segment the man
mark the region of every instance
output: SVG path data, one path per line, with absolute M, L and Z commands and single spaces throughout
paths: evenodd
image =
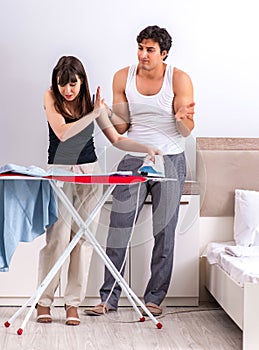
M 144 302 L 151 313 L 156 316 L 162 313 L 161 304 L 165 297 L 169 286 L 172 272 L 174 251 L 175 229 L 177 224 L 179 207 L 181 196 L 186 174 L 186 165 L 184 152 L 185 144 L 185 137 L 189 135 L 194 126 L 193 116 L 194 112 L 193 87 L 190 77 L 184 72 L 165 63 L 172 43 L 171 37 L 166 29 L 156 26 L 149 26 L 140 32 L 137 37 L 138 47 L 138 64 L 124 68 L 115 73 L 113 81 L 113 111 L 110 115 L 110 119 L 120 134 L 128 132 L 128 137 L 140 142 L 157 147 L 162 151 L 166 178 L 174 178 L 178 181 L 157 181 L 149 180 L 142 185 L 138 194 L 138 185 L 124 186 L 117 186 L 113 194 L 113 200 L 106 252 L 118 270 L 124 273 L 124 259 L 128 243 L 131 236 L 136 210 L 140 211 L 148 194 L 152 197 L 152 212 L 154 245 L 151 262 L 151 275 L 144 296 Z M 121 291 L 120 285 L 114 283 L 114 279 L 106 267 L 104 283 L 100 290 L 101 304 L 84 311 L 90 315 L 101 315 L 109 311 L 116 311 Z M 135 175 L 142 164 L 145 155 L 127 154 L 119 164 L 118 170 L 131 170 Z

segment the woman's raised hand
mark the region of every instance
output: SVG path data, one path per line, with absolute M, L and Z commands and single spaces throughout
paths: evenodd
M 101 93 L 100 86 L 98 86 L 96 93 L 94 104 L 94 109 L 95 111 L 100 110 L 104 108 L 105 108 L 105 103 L 103 98 L 101 98 Z

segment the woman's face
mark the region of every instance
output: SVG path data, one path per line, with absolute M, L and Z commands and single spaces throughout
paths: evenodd
M 77 82 L 70 82 L 63 86 L 59 85 L 59 78 L 57 82 L 58 84 L 58 88 L 61 95 L 68 101 L 73 101 L 78 95 L 80 91 L 81 85 L 82 82 L 81 82 L 80 78 L 76 75 Z

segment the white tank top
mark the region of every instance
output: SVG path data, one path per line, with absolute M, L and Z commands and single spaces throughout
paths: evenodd
M 176 130 L 176 122 L 173 110 L 173 101 L 174 95 L 172 89 L 173 67 L 166 65 L 166 67 L 163 84 L 159 92 L 154 95 L 142 95 L 137 91 L 136 82 L 136 77 L 137 65 L 132 65 L 129 68 L 125 91 L 127 100 L 129 105 L 130 117 L 130 123 L 131 125 L 128 131 L 128 137 L 137 141 L 159 149 L 165 154 L 177 154 L 183 152 L 185 148 L 185 138 Z M 134 153 L 134 155 L 143 155 L 138 153 Z

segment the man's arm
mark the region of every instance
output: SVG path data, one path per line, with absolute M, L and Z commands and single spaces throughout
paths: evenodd
M 110 119 L 119 134 L 124 134 L 128 130 L 130 125 L 129 118 L 128 102 L 125 93 L 126 84 L 129 66 L 115 73 L 113 80 L 113 105 L 111 117 Z
M 194 106 L 195 104 L 193 100 L 193 87 L 192 82 L 189 76 L 184 72 L 174 67 L 174 72 L 173 87 L 174 95 L 173 108 L 175 115 L 176 121 L 176 125 L 179 132 L 185 137 L 186 137 L 190 134 L 194 127 L 194 122 L 193 118 L 194 110 Z

